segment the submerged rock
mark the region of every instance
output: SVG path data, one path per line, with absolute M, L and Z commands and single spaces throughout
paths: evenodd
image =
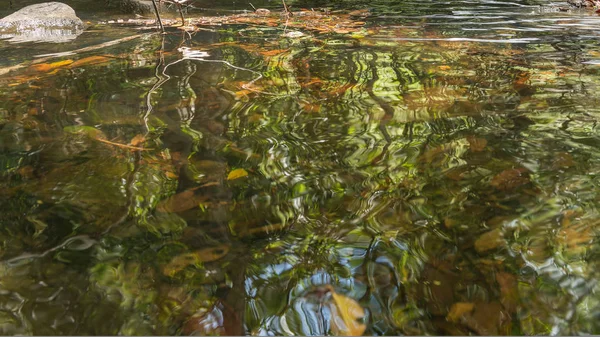
M 65 42 L 73 39 L 83 32 L 84 24 L 76 15 L 75 11 L 68 5 L 58 2 L 47 2 L 25 7 L 12 14 L 0 19 L 0 39 L 8 39 L 13 42 Z

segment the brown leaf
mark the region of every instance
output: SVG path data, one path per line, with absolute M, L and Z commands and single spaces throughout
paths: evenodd
M 475 242 L 475 248 L 477 252 L 481 253 L 490 250 L 495 249 L 503 245 L 504 245 L 505 241 L 503 235 L 502 229 L 495 229 L 481 235 Z
M 516 169 L 511 169 L 505 170 L 500 173 L 492 178 L 490 185 L 502 191 L 508 191 L 513 190 L 518 187 L 526 184 L 530 182 L 529 175 L 527 169 L 523 168 L 518 168 Z
M 459 281 L 459 277 L 453 272 L 453 264 L 447 261 L 437 262 L 434 264 L 427 264 L 422 271 L 420 281 L 420 291 L 421 295 L 426 302 L 426 307 L 429 312 L 434 315 L 446 315 L 451 305 L 456 302 L 454 293 Z
M 196 336 L 222 336 L 227 334 L 224 327 L 223 315 L 216 306 L 212 311 L 198 313 L 188 318 L 184 323 L 182 329 L 183 334 L 187 336 L 195 335 Z
M 574 213 L 566 213 L 561 223 L 561 227 L 557 234 L 557 242 L 562 245 L 567 252 L 571 254 L 579 254 L 584 252 L 589 249 L 595 238 L 594 228 L 597 228 L 597 222 L 591 221 L 587 221 L 576 218 L 572 219 L 578 213 L 572 212 Z M 573 222 L 570 220 L 576 220 Z
M 447 228 L 452 228 L 459 224 L 459 221 L 455 219 L 447 217 L 448 218 L 444 218 L 444 226 Z
M 199 188 L 194 188 L 176 194 L 162 201 L 157 205 L 156 210 L 160 212 L 181 212 L 195 208 L 199 207 L 199 204 L 209 199 L 207 195 L 196 195 L 195 191 Z
M 276 56 L 284 53 L 288 51 L 290 49 L 277 49 L 279 50 L 261 51 L 260 53 L 261 55 L 270 57 L 272 56 Z
M 496 280 L 500 287 L 501 301 L 505 309 L 510 312 L 514 312 L 517 306 L 519 297 L 518 288 L 518 281 L 516 276 L 512 274 L 504 272 L 500 272 L 496 274 Z
M 504 311 L 502 305 L 498 302 L 484 303 L 480 302 L 475 304 L 475 308 L 473 313 L 464 315 L 464 324 L 480 335 L 493 335 L 491 336 L 499 335 L 502 331 L 502 334 L 506 334 L 510 331 L 507 331 L 509 327 L 506 323 L 510 322 L 510 315 Z
M 474 152 L 479 152 L 483 151 L 486 147 L 488 143 L 486 139 L 482 138 L 478 138 L 473 136 L 468 136 L 467 139 L 470 145 L 470 150 Z
M 145 136 L 139 134 L 132 138 L 132 139 L 129 144 L 129 145 L 134 146 L 138 146 L 142 144 L 146 141 Z
M 474 307 L 474 303 L 458 302 L 453 304 L 447 316 L 447 319 L 452 322 L 456 322 L 460 320 L 465 314 L 470 313 L 473 311 Z
M 556 154 L 552 163 L 552 168 L 555 169 L 568 168 L 576 165 L 576 164 L 573 158 L 569 153 L 565 152 L 561 152 L 561 153 Z
M 305 103 L 300 105 L 305 112 L 312 113 L 316 113 L 320 112 L 322 107 L 321 104 L 317 104 Z

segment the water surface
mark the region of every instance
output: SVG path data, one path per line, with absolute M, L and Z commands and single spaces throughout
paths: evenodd
M 0 291 L 0 334 L 82 335 L 87 334 L 163 335 L 200 334 L 320 335 L 340 333 L 332 321 L 339 318 L 340 295 L 365 309 L 366 335 L 464 335 L 599 334 L 598 256 L 600 139 L 597 128 L 600 111 L 600 17 L 590 12 L 559 12 L 550 5 L 518 1 L 419 1 L 393 5 L 373 1 L 370 15 L 354 30 L 325 33 L 304 29 L 302 38 L 281 37 L 292 28 L 239 25 L 212 26 L 188 34 L 173 28 L 163 37 L 150 27 L 93 23 L 78 39 L 64 44 L 12 44 L 0 41 Z M 95 46 L 119 39 L 119 43 Z

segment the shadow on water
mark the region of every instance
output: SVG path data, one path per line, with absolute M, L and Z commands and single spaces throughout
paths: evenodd
M 353 31 L 323 34 L 307 29 L 303 37 L 281 37 L 289 28 L 248 25 L 222 25 L 187 33 L 172 29 L 165 36 L 131 26 L 94 25 L 79 38 L 64 45 L 0 43 L 0 72 L 0 334 L 80 334 L 168 335 L 175 334 L 347 335 L 356 334 L 506 335 L 599 333 L 598 280 L 598 172 L 600 156 L 596 124 L 600 116 L 599 17 L 584 12 L 560 13 L 526 2 L 444 2 L 374 7 L 365 25 Z

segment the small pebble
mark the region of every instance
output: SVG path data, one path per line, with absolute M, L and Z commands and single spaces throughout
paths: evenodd
M 258 8 L 260 9 L 256 9 L 255 13 L 258 15 L 268 15 L 272 12 L 270 10 L 262 8 Z
M 284 37 L 293 38 L 297 38 L 305 36 L 305 34 L 301 32 L 297 31 L 290 31 L 283 35 Z

